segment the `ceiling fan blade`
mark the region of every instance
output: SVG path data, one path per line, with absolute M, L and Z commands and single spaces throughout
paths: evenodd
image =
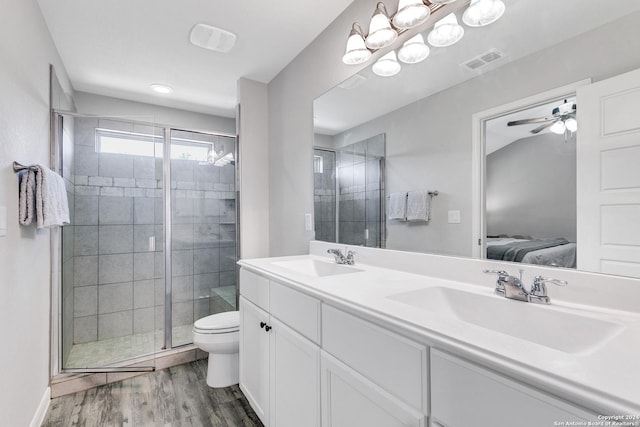
M 555 118 L 542 117 L 540 118 L 536 118 L 519 120 L 511 121 L 507 123 L 507 126 L 513 126 L 527 124 L 531 124 L 545 122 L 553 119 Z
M 553 125 L 556 121 L 551 121 L 549 122 L 544 124 L 532 130 L 531 129 L 531 133 L 536 134 L 549 127 Z

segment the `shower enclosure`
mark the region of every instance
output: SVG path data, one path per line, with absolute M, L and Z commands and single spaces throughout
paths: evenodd
M 313 164 L 314 172 L 314 211 L 316 240 L 372 247 L 384 248 L 385 242 L 384 189 L 385 134 L 380 135 L 337 149 L 315 148 Z
M 155 353 L 191 343 L 191 330 L 194 320 L 212 314 L 236 309 L 237 272 L 236 267 L 237 218 L 236 211 L 236 137 L 188 131 L 125 120 L 88 117 L 76 114 L 54 114 L 54 134 L 70 203 L 71 225 L 63 227 L 61 243 L 60 363 L 62 371 L 115 369 L 136 362 L 138 367 L 153 367 Z

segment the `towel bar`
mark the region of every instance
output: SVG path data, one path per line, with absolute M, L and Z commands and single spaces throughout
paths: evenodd
M 13 168 L 14 172 L 17 172 L 25 170 L 34 170 L 37 166 L 32 165 L 30 166 L 26 166 L 14 161 L 13 164 Z

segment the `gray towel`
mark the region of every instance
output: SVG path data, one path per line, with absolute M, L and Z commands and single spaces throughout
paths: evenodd
M 44 165 L 32 166 L 27 172 L 21 174 L 19 201 L 19 220 L 21 225 L 31 225 L 35 216 L 38 229 L 65 225 L 70 223 L 68 202 L 64 180 L 57 174 Z

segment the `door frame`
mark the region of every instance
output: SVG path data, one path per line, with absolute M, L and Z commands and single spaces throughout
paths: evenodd
M 487 253 L 483 250 L 486 236 L 486 221 L 485 188 L 486 174 L 485 127 L 487 121 L 513 113 L 521 111 L 567 97 L 576 95 L 576 91 L 579 87 L 591 84 L 592 78 L 587 78 L 502 105 L 472 114 L 472 171 L 471 176 L 472 198 L 472 222 L 471 249 L 472 257 L 478 259 L 485 259 Z

